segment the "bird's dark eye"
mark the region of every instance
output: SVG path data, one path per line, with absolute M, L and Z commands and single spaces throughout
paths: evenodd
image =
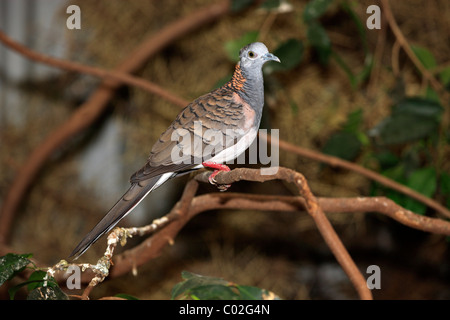
M 251 58 L 255 58 L 257 55 L 255 52 L 251 51 L 248 52 L 248 57 Z

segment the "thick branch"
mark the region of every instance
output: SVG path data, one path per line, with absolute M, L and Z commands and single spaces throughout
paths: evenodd
M 160 255 L 165 245 L 174 243 L 173 239 L 189 220 L 199 213 L 216 209 L 227 209 L 300 212 L 305 210 L 307 201 L 301 196 L 284 196 L 244 194 L 228 192 L 207 194 L 195 197 L 198 187 L 198 180 L 207 182 L 210 172 L 204 172 L 188 183 L 180 200 L 168 214 L 163 217 L 169 223 L 164 223 L 162 228 L 148 228 L 154 234 L 139 245 L 114 258 L 114 265 L 109 276 L 116 277 L 135 269 L 141 265 Z M 317 205 L 322 210 L 330 213 L 349 212 L 376 212 L 384 214 L 407 226 L 423 231 L 446 235 L 450 235 L 450 223 L 443 220 L 418 215 L 399 206 L 389 199 L 382 197 L 364 198 L 358 197 L 356 198 L 317 198 Z M 221 173 L 215 177 L 219 183 L 229 183 L 242 180 L 247 180 L 263 182 L 272 179 L 276 176 L 261 176 L 257 170 L 245 169 L 237 169 L 229 173 Z M 323 221 L 327 218 L 323 215 L 315 220 L 324 237 L 333 240 L 333 237 L 326 236 L 332 229 L 328 222 Z M 86 283 L 91 281 L 94 274 L 90 272 L 84 272 L 81 280 Z M 0 245 L 0 255 L 13 251 L 12 248 Z M 278 175 L 278 179 L 294 171 L 282 168 L 283 173 Z M 86 297 L 92 289 L 89 285 L 84 295 Z M 62 280 L 63 274 L 58 274 L 55 278 Z M 41 265 L 38 261 L 34 261 L 37 265 Z M 330 248 L 336 246 L 332 244 Z
M 177 220 L 144 241 L 139 245 L 126 251 L 114 259 L 114 265 L 109 276 L 114 277 L 127 273 L 133 269 L 160 255 L 166 245 L 173 242 L 173 240 L 186 223 L 196 215 L 209 210 L 228 210 L 233 209 L 246 210 L 279 211 L 299 212 L 305 210 L 305 200 L 298 196 L 277 196 L 244 194 L 228 192 L 207 194 L 193 197 L 198 187 L 195 181 L 191 180 L 185 190 L 185 196 L 174 207 L 168 215 L 177 215 Z M 317 198 L 317 202 L 323 211 L 331 213 L 348 212 L 374 212 L 383 214 L 405 225 L 422 231 L 445 235 L 450 235 L 450 223 L 444 220 L 418 215 L 401 207 L 385 197 L 358 197 L 356 198 Z M 247 179 L 248 172 L 248 180 L 260 182 L 270 180 L 268 176 L 261 176 L 247 169 L 236 169 L 228 173 L 221 173 L 216 176 L 216 182 L 227 184 L 241 180 Z M 204 172 L 197 176 L 196 179 L 207 183 L 210 172 Z
M 262 175 L 260 169 L 236 168 L 230 172 L 220 172 L 215 178 L 218 184 L 229 184 L 242 180 L 262 182 L 277 179 L 283 180 L 296 185 L 300 194 L 304 200 L 306 210 L 314 220 L 325 241 L 348 276 L 362 299 L 372 299 L 371 293 L 368 289 L 364 278 L 360 272 L 320 207 L 315 197 L 311 192 L 303 175 L 290 169 L 280 167 L 276 173 L 269 175 Z M 139 246 L 129 251 L 125 252 L 115 264 L 122 266 L 131 264 L 134 268 L 137 264 L 136 258 L 149 257 L 154 257 L 155 254 L 159 254 L 161 249 L 168 243 L 173 241 L 174 237 L 184 225 L 193 216 L 206 209 L 200 210 L 205 203 L 200 203 L 197 208 L 197 200 L 193 197 L 190 207 L 183 206 L 181 209 L 177 204 L 176 209 L 180 215 L 180 218 L 176 220 L 158 233 L 158 237 L 152 237 L 151 244 L 152 247 L 158 246 L 157 250 L 146 250 L 145 247 Z M 207 182 L 211 172 L 202 172 L 194 178 L 198 181 Z M 197 188 L 196 184 L 190 183 L 185 190 L 185 194 L 194 195 Z M 114 268 L 111 275 L 121 271 Z M 153 255 L 149 256 L 150 251 Z
M 333 167 L 338 167 L 355 172 L 362 175 L 387 187 L 400 192 L 424 204 L 445 216 L 450 218 L 450 210 L 445 207 L 436 201 L 406 186 L 375 172 L 353 163 L 339 158 L 303 148 L 302 148 L 280 139 L 278 143 L 280 148 L 307 158 L 313 159 L 329 165 Z M 270 136 L 260 132 L 259 134 L 260 138 L 267 140 L 271 143 L 275 143 Z

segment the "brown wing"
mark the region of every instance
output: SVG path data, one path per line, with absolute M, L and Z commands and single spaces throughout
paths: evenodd
M 184 108 L 173 122 L 154 145 L 146 164 L 130 178 L 132 182 L 136 182 L 169 172 L 176 172 L 188 170 L 205 161 L 222 150 L 237 142 L 246 132 L 242 128 L 247 130 L 244 107 L 236 93 L 225 88 L 220 88 L 200 97 Z

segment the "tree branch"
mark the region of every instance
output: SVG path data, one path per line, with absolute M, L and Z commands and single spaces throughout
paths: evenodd
M 390 5 L 389 0 L 381 0 L 382 5 L 384 14 L 389 24 L 391 29 L 395 36 L 398 42 L 401 46 L 409 58 L 422 74 L 431 84 L 436 91 L 442 93 L 446 93 L 444 88 L 439 81 L 438 82 L 432 73 L 427 70 L 415 54 L 411 48 L 408 42 L 404 36 L 397 23 L 392 12 Z
M 436 201 L 408 187 L 371 170 L 365 168 L 361 166 L 345 160 L 318 152 L 300 147 L 280 139 L 278 143 L 280 148 L 287 151 L 327 164 L 333 167 L 337 167 L 352 171 L 362 175 L 387 187 L 400 192 L 432 208 L 446 217 L 450 219 L 450 210 L 445 207 Z M 266 135 L 260 131 L 259 137 L 265 139 L 271 143 L 275 143 L 272 140 L 270 135 Z
M 209 171 L 200 173 L 186 185 L 182 198 L 166 216 L 170 221 L 158 230 L 152 229 L 153 235 L 134 248 L 127 250 L 113 259 L 114 263 L 110 273 L 111 278 L 125 274 L 152 259 L 160 255 L 165 245 L 173 243 L 176 236 L 188 221 L 198 214 L 209 210 L 230 209 L 272 211 L 286 211 L 297 212 L 306 210 L 314 220 L 325 241 L 353 283 L 361 298 L 370 298 L 370 292 L 367 292 L 365 281 L 323 212 L 337 213 L 342 212 L 376 212 L 381 213 L 409 227 L 428 232 L 446 235 L 450 235 L 450 223 L 446 221 L 419 215 L 403 208 L 385 197 L 359 198 L 315 198 L 310 191 L 304 178 L 301 174 L 286 168 L 280 168 L 275 175 L 261 175 L 259 169 L 238 168 L 228 172 L 220 172 L 215 178 L 218 184 L 230 184 L 241 180 L 261 182 L 278 179 L 293 183 L 297 186 L 300 196 L 280 196 L 254 195 L 235 193 L 217 193 L 195 196 L 198 188 L 198 181 L 209 183 Z
M 111 239 L 114 239 L 114 247 L 119 242 L 123 244 L 129 235 L 152 235 L 137 246 L 124 252 L 113 259 L 113 266 L 109 273 L 109 277 L 117 277 L 134 270 L 150 260 L 160 255 L 167 244 L 173 244 L 176 236 L 186 223 L 199 213 L 211 210 L 237 209 L 242 210 L 279 211 L 300 212 L 306 210 L 314 220 L 325 241 L 351 279 L 361 298 L 372 298 L 366 291 L 365 282 L 332 227 L 323 212 L 335 213 L 344 212 L 377 212 L 385 215 L 409 227 L 428 232 L 445 235 L 450 235 L 450 222 L 434 218 L 418 215 L 401 207 L 385 197 L 327 198 L 315 198 L 310 191 L 303 176 L 293 170 L 282 168 L 274 175 L 261 175 L 258 169 L 239 168 L 232 171 L 219 173 L 215 178 L 219 184 L 228 184 L 243 180 L 262 182 L 277 179 L 293 183 L 297 186 L 300 196 L 257 195 L 236 193 L 214 193 L 195 196 L 199 186 L 198 181 L 209 183 L 208 177 L 212 172 L 203 172 L 188 182 L 181 198 L 169 213 L 151 225 L 138 228 L 115 228 L 108 237 L 108 247 L 105 254 L 96 265 L 80 264 L 93 271 L 83 272 L 81 281 L 89 284 L 82 295 L 82 299 L 87 299 L 89 294 L 95 286 L 102 281 L 108 273 L 98 271 L 103 270 L 112 258 Z M 9 252 L 13 252 L 12 248 L 0 244 L 0 254 L 4 255 Z M 62 261 L 50 269 L 54 271 L 64 270 L 58 266 L 67 267 L 69 263 Z M 56 274 L 55 278 L 59 281 L 65 280 L 63 274 Z M 42 266 L 39 262 L 35 260 L 35 265 Z M 31 269 L 23 272 L 31 273 Z
M 182 106 L 186 106 L 188 102 L 185 100 L 171 93 L 153 82 L 129 74 L 129 73 L 112 70 L 108 70 L 58 58 L 51 57 L 32 50 L 18 43 L 13 40 L 0 30 L 0 41 L 18 53 L 32 60 L 51 66 L 65 70 L 93 76 L 105 80 L 114 80 L 123 85 L 127 84 L 133 86 L 138 87 L 159 96 L 168 101 L 176 105 Z

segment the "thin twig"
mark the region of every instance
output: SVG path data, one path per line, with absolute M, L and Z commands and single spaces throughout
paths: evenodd
M 39 62 L 58 68 L 65 70 L 94 76 L 106 80 L 115 80 L 125 84 L 141 88 L 151 93 L 155 94 L 176 105 L 182 106 L 186 106 L 188 102 L 181 98 L 169 92 L 165 89 L 154 83 L 144 79 L 126 73 L 113 70 L 108 70 L 58 58 L 51 57 L 32 50 L 14 41 L 0 30 L 0 41 L 2 42 L 10 48 L 30 59 Z
M 432 208 L 446 217 L 450 218 L 450 210 L 445 207 L 436 201 L 406 186 L 396 182 L 380 174 L 348 161 L 333 156 L 327 155 L 311 150 L 299 147 L 283 140 L 279 139 L 278 144 L 281 149 L 318 161 L 325 163 L 333 167 L 340 167 L 355 172 L 394 190 L 396 190 Z M 271 136 L 260 132 L 259 137 L 267 140 L 271 143 L 277 143 L 272 141 Z
M 390 5 L 389 0 L 381 0 L 383 8 L 383 12 L 389 24 L 391 29 L 395 36 L 397 40 L 410 59 L 413 63 L 419 70 L 422 73 L 423 77 L 427 79 L 436 91 L 441 92 L 445 91 L 441 84 L 424 66 L 415 54 L 411 48 L 408 42 L 404 36 L 397 23 L 392 12 Z
M 392 69 L 393 75 L 396 77 L 400 77 L 399 56 L 401 46 L 399 42 L 397 41 L 395 41 L 393 46 L 392 48 L 391 59 Z

